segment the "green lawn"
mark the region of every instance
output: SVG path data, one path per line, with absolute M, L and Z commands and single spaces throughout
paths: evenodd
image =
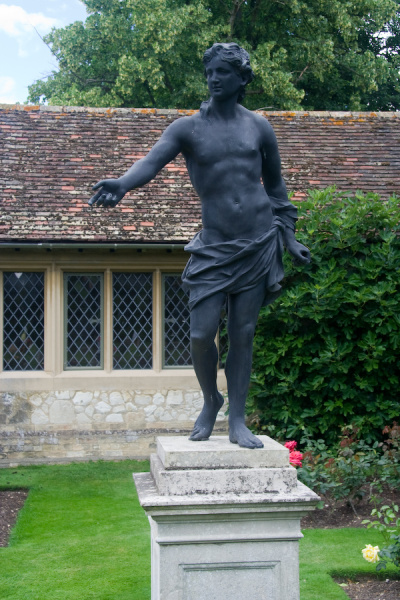
M 361 551 L 368 543 L 382 547 L 382 536 L 377 532 L 360 528 L 348 528 L 344 529 L 325 530 L 319 529 L 303 531 L 304 537 L 300 544 L 300 570 L 301 600 L 348 600 L 348 596 L 344 592 L 333 580 L 332 576 L 355 578 L 362 574 L 376 575 L 375 566 L 365 561 L 362 556 Z M 389 568 L 379 575 L 383 580 L 397 572 L 395 568 Z
M 29 487 L 30 493 L 13 532 L 10 547 L 0 549 L 0 598 L 14 600 L 144 600 L 150 597 L 150 535 L 148 521 L 138 502 L 131 472 L 148 470 L 148 462 L 123 461 L 114 463 L 102 462 L 56 466 L 42 466 L 0 470 L 0 488 L 11 487 Z
M 138 502 L 131 473 L 148 470 L 148 462 L 124 461 L 50 466 L 22 467 L 11 469 L 0 469 L 0 489 L 28 487 L 30 492 L 12 535 L 9 548 L 0 548 L 0 599 L 7 600 L 150 600 L 150 535 L 148 521 Z M 332 580 L 330 572 L 352 576 L 358 573 L 375 573 L 374 567 L 363 560 L 361 550 L 366 543 L 381 544 L 379 534 L 363 529 L 345 529 L 341 530 L 307 530 L 301 544 L 301 600 L 344 600 L 348 597 Z

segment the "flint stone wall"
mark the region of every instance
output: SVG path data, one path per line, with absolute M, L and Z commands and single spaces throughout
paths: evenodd
M 137 458 L 148 458 L 155 447 L 156 436 L 169 434 L 188 435 L 203 404 L 201 391 L 194 390 L 166 390 L 64 391 L 21 393 L 0 393 L 0 466 L 14 466 L 18 464 L 64 462 L 82 460 Z M 225 406 L 217 417 L 216 431 L 226 432 Z

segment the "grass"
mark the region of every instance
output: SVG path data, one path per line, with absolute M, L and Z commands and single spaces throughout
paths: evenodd
M 12 534 L 10 547 L 0 549 L 0 599 L 5 600 L 144 600 L 150 597 L 150 533 L 147 519 L 138 502 L 132 478 L 132 472 L 148 470 L 148 462 L 123 461 L 115 463 L 102 462 L 56 466 L 42 466 L 0 470 L 0 488 L 30 488 L 30 493 Z
M 12 534 L 9 548 L 0 548 L 0 599 L 7 600 L 150 600 L 150 533 L 147 519 L 138 502 L 131 473 L 148 470 L 148 462 L 124 461 L 115 463 L 101 462 L 55 466 L 20 467 L 15 469 L 0 469 L 0 489 L 30 488 L 30 493 Z M 347 596 L 331 577 L 331 573 L 351 577 L 363 573 L 375 573 L 375 568 L 362 558 L 361 550 L 366 543 L 381 544 L 380 534 L 364 529 L 343 529 L 339 530 L 307 530 L 300 546 L 301 570 L 300 568 L 301 600 L 345 600 Z M 391 568 L 383 577 L 395 571 Z
M 361 551 L 368 543 L 382 547 L 383 537 L 377 532 L 361 528 L 345 528 L 343 529 L 319 529 L 303 531 L 304 537 L 300 544 L 300 578 L 301 600 L 348 600 L 348 596 L 335 582 L 332 577 L 342 577 L 354 579 L 361 575 L 376 575 L 375 565 L 369 563 L 363 559 Z M 396 572 L 395 567 L 390 567 L 381 573 L 380 577 L 384 580 L 389 576 L 393 576 Z

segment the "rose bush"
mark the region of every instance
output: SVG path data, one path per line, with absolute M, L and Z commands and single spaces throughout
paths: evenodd
M 385 505 L 379 508 L 377 506 L 371 511 L 371 516 L 375 517 L 376 521 L 364 520 L 362 523 L 366 525 L 368 529 L 372 528 L 380 532 L 384 536 L 386 546 L 380 551 L 378 547 L 379 557 L 375 560 L 371 560 L 363 553 L 369 548 L 373 548 L 370 544 L 362 551 L 365 559 L 371 562 L 378 562 L 376 569 L 379 571 L 386 568 L 388 562 L 392 562 L 396 567 L 400 567 L 400 527 L 399 506 L 395 504 L 391 506 Z M 370 551 L 367 556 L 372 556 Z

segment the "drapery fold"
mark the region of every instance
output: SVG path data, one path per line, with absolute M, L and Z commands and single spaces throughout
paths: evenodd
M 261 279 L 265 278 L 265 296 L 263 305 L 270 304 L 280 293 L 281 287 L 279 283 L 283 278 L 283 233 L 285 226 L 284 220 L 280 217 L 275 216 L 269 230 L 261 236 L 254 240 L 240 239 L 212 244 L 205 244 L 203 240 L 203 231 L 199 232 L 185 248 L 191 255 L 182 275 L 183 288 L 190 293 L 189 304 L 190 310 L 204 299 L 220 292 L 235 294 L 248 290 L 256 286 Z

